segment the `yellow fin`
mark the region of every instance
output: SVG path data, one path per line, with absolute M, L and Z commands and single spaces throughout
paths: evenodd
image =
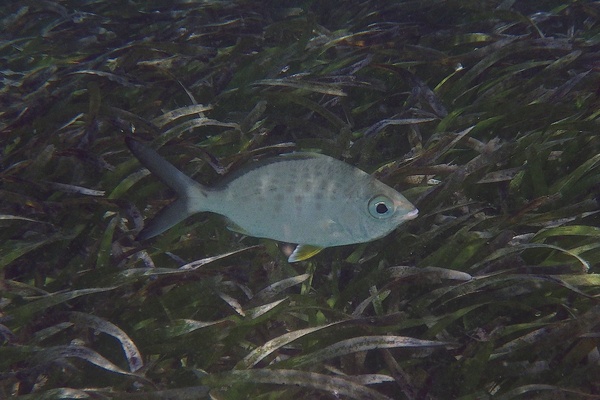
M 288 259 L 288 262 L 296 262 L 305 260 L 315 255 L 324 249 L 321 247 L 311 245 L 299 244 L 295 249 Z

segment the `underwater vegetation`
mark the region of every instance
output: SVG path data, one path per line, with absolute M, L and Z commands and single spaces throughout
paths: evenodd
M 600 399 L 600 1 L 425 0 L 421 1 L 171 1 L 49 0 L 1 2 L 0 20 L 0 399 L 116 399 Z M 367 243 L 327 248 L 304 262 L 288 263 L 293 246 L 229 231 L 220 216 L 201 212 L 148 241 L 135 241 L 146 220 L 175 199 L 175 194 L 140 165 L 125 145 L 125 136 L 142 140 L 195 180 L 210 187 L 249 162 L 296 151 L 323 153 L 365 171 L 402 194 L 419 209 L 419 215 L 383 238 Z

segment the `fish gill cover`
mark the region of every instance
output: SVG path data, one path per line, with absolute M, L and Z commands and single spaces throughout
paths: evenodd
M 48 1 L 1 2 L 0 14 L 0 398 L 37 399 L 95 398 L 206 399 L 352 398 L 357 399 L 562 399 L 599 398 L 600 192 L 600 3 L 595 1 L 284 1 Z M 133 240 L 146 218 L 173 200 L 173 193 L 142 169 L 123 143 L 126 134 L 144 140 L 193 178 L 210 186 L 249 161 L 294 151 L 320 151 L 368 172 L 405 195 L 421 211 L 389 236 L 371 243 L 327 249 L 305 263 L 288 264 L 285 246 L 231 232 L 214 215 L 200 214 L 143 245 Z

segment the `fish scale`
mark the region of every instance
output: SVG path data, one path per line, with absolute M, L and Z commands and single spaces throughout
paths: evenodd
M 153 173 L 178 193 L 180 198 L 159 213 L 138 235 L 138 239 L 143 240 L 157 235 L 191 215 L 200 212 L 212 212 L 222 215 L 228 220 L 230 229 L 252 236 L 299 244 L 289 259 L 290 262 L 304 260 L 319 252 L 323 248 L 371 241 L 389 234 L 400 224 L 417 216 L 418 211 L 403 195 L 361 170 L 334 158 L 316 153 L 291 153 L 251 163 L 230 175 L 213 187 L 206 187 L 186 176 L 152 150 L 134 139 L 128 138 L 127 144 L 135 156 Z

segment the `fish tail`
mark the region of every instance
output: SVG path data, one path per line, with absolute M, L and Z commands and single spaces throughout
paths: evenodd
M 166 184 L 177 192 L 179 198 L 174 202 L 163 209 L 147 224 L 137 236 L 136 240 L 144 240 L 155 236 L 165 231 L 194 213 L 206 210 L 202 205 L 207 203 L 208 189 L 202 185 L 190 178 L 171 164 L 150 148 L 145 146 L 138 141 L 130 137 L 126 137 L 125 141 L 130 150 L 149 171 L 157 176 Z

